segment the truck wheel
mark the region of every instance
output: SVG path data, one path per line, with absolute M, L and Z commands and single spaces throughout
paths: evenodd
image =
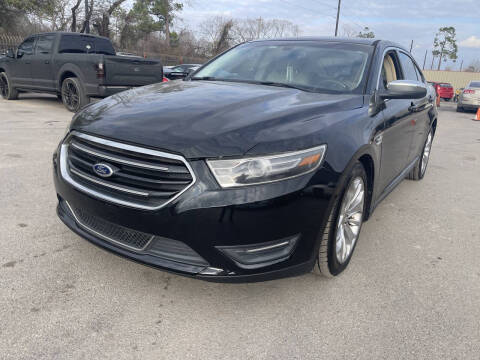
M 323 233 L 319 235 L 321 237 L 316 267 L 314 268 L 314 272 L 318 272 L 327 277 L 332 277 L 340 274 L 348 265 L 353 253 L 360 234 L 365 212 L 367 191 L 367 178 L 364 168 L 361 163 L 357 162 L 354 166 L 349 175 L 341 196 L 333 208 L 329 217 Z
M 61 95 L 63 103 L 68 110 L 72 112 L 76 112 L 80 110 L 84 106 L 88 104 L 90 100 L 88 96 L 86 96 L 83 88 L 78 78 L 66 78 L 62 84 Z
M 10 82 L 6 73 L 1 71 L 0 76 L 0 93 L 2 97 L 3 98 L 7 100 L 14 100 L 18 98 L 18 91 L 14 88 L 12 86 Z

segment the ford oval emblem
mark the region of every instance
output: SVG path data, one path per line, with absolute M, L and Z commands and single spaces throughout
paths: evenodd
M 113 175 L 114 171 L 111 166 L 108 165 L 103 163 L 98 163 L 93 165 L 93 169 L 96 174 L 102 177 L 109 177 Z

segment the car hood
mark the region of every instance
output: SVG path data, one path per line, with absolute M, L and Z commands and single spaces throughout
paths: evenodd
M 88 106 L 73 118 L 71 129 L 121 141 L 160 149 L 181 154 L 188 158 L 239 156 L 247 153 L 255 155 L 255 148 L 262 152 L 274 151 L 275 144 L 283 143 L 282 149 L 299 148 L 319 144 L 318 133 L 324 127 L 329 126 L 335 118 L 332 114 L 342 112 L 361 107 L 363 103 L 363 95 L 338 95 L 313 93 L 287 88 L 242 83 L 211 81 L 183 81 L 179 80 L 151 85 L 122 92 Z

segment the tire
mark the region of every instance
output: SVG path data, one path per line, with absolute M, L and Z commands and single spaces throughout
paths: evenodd
M 445 101 L 449 102 L 451 99 L 452 98 L 444 98 Z
M 88 104 L 90 100 L 88 96 L 86 96 L 83 87 L 80 82 L 77 78 L 70 77 L 65 79 L 62 83 L 61 94 L 62 101 L 64 105 L 69 111 L 73 112 L 77 112 L 83 107 Z
M 457 105 L 456 110 L 456 112 L 464 112 L 464 109 L 460 106 Z
M 431 148 L 434 136 L 433 129 L 430 129 L 429 133 L 426 140 L 418 159 L 414 167 L 407 176 L 408 179 L 418 181 L 424 178 L 426 171 L 429 159 L 431 152 Z M 425 152 L 428 145 L 429 149 L 427 155 Z M 426 154 L 426 159 L 425 157 Z
M 324 276 L 329 277 L 333 277 L 338 275 L 346 269 L 350 261 L 359 238 L 367 204 L 367 179 L 365 170 L 361 163 L 357 162 L 351 170 L 346 180 L 346 184 L 342 190 L 341 195 L 332 209 L 323 233 L 319 234 L 320 245 L 317 257 L 317 263 L 314 270 Z M 341 242 L 336 240 L 342 238 L 343 232 L 344 247 L 337 248 Z M 354 236 L 353 240 L 347 248 L 349 234 Z M 352 210 L 353 214 L 347 218 L 348 209 Z M 345 230 L 348 226 L 349 231 Z M 347 206 L 350 203 L 352 207 Z
M 3 99 L 10 100 L 14 100 L 18 99 L 18 92 L 11 84 L 10 80 L 9 80 L 7 75 L 5 72 L 1 72 L 0 75 L 0 95 L 1 95 Z

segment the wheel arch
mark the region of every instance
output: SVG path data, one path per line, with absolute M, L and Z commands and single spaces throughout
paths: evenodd
M 62 84 L 65 79 L 69 77 L 71 77 L 78 78 L 82 87 L 84 88 L 85 87 L 84 82 L 84 78 L 82 70 L 76 65 L 74 64 L 64 64 L 60 69 L 58 73 L 57 82 L 58 90 L 60 93 L 62 85 Z
M 340 195 L 341 194 L 348 176 L 354 165 L 358 162 L 364 167 L 367 177 L 367 198 L 366 211 L 364 221 L 368 220 L 372 212 L 372 205 L 374 201 L 375 191 L 375 182 L 378 177 L 379 167 L 378 168 L 380 153 L 378 147 L 372 144 L 365 144 L 351 157 L 338 180 L 335 192 L 328 210 L 331 210 Z

